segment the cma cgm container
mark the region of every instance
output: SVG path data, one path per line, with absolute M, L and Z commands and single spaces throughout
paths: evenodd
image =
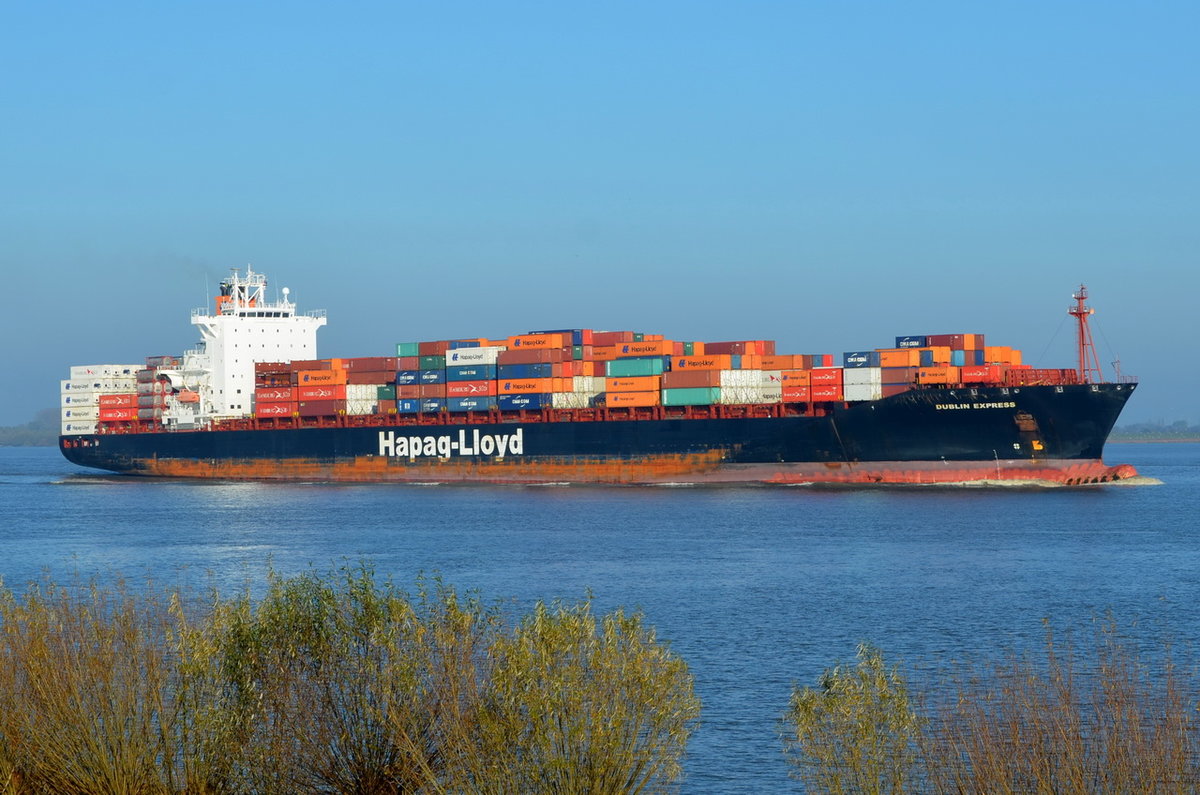
M 683 343 L 649 332 L 566 329 L 540 333 L 398 343 L 392 356 L 316 360 L 316 332 L 327 321 L 323 313 L 299 313 L 289 299 L 268 301 L 262 274 L 236 272 L 222 284 L 211 313 L 192 317 L 215 335 L 205 340 L 205 354 L 157 357 L 94 380 L 82 365 L 61 388 L 63 416 L 62 453 L 75 464 L 133 474 L 266 480 L 653 483 L 940 483 L 964 481 L 1107 482 L 1135 474 L 1128 466 L 1109 467 L 1101 460 L 1105 439 L 1137 384 L 1098 380 L 1086 367 L 1038 371 L 1021 364 L 1019 351 L 990 345 L 977 333 L 897 337 L 893 348 L 850 351 L 836 367 L 832 355 L 781 353 L 770 339 Z M 268 339 L 261 353 L 234 354 L 234 340 Z M 1073 314 L 1085 329 L 1087 312 L 1081 297 Z

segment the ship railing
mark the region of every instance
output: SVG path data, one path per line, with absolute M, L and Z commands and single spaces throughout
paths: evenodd
M 322 309 L 317 310 L 310 310 L 303 313 L 303 316 L 315 318 L 326 318 L 326 310 Z

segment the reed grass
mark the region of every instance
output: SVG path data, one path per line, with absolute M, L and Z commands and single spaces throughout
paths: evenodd
M 532 616 L 511 626 L 497 608 L 431 579 L 420 579 L 412 595 L 361 566 L 325 576 L 271 577 L 263 597 L 182 594 L 179 590 L 114 586 L 63 587 L 42 582 L 18 594 L 0 585 L 0 795 L 110 793 L 191 793 L 200 794 L 499 792 L 637 792 L 669 789 L 680 774 L 679 762 L 699 710 L 687 668 L 636 614 L 593 617 L 589 603 L 535 607 Z

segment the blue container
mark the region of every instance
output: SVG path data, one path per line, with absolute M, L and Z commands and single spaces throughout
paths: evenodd
M 968 358 L 972 360 L 970 363 L 974 365 L 983 365 L 987 364 L 986 360 L 985 351 L 981 350 L 970 351 Z
M 966 352 L 961 350 L 952 350 L 950 364 L 953 366 L 964 366 L 966 363 Z
M 731 365 L 732 369 L 741 369 L 742 365 L 741 363 L 742 359 L 742 354 L 731 354 Z
M 477 340 L 456 340 L 454 341 L 450 341 L 449 346 L 450 351 L 459 349 L 480 347 L 480 342 Z
M 446 406 L 446 399 L 442 398 L 423 398 L 419 400 L 420 407 L 420 411 L 426 413 L 434 413 L 442 411 Z
M 461 381 L 494 380 L 497 376 L 497 365 L 465 365 L 446 368 L 446 378 L 448 382 Z
M 854 352 L 845 352 L 843 356 L 843 366 L 847 368 L 876 367 L 880 366 L 880 356 L 878 351 L 856 351 Z
M 919 362 L 921 367 L 930 367 L 934 366 L 934 355 L 932 350 L 921 350 L 919 353 Z
M 447 402 L 449 411 L 454 412 L 477 411 L 487 411 L 497 406 L 497 397 L 493 396 L 479 396 L 477 397 L 463 397 L 449 398 Z
M 502 379 L 525 379 L 553 377 L 553 363 L 524 363 L 518 364 L 497 365 L 495 378 Z
M 398 385 L 411 385 L 420 383 L 419 379 L 420 375 L 420 371 L 416 370 L 397 370 L 395 383 Z
M 927 346 L 927 336 L 901 336 L 895 338 L 895 348 L 922 348 Z
M 552 402 L 552 395 L 548 393 L 531 393 L 529 394 L 522 394 L 502 395 L 497 398 L 497 405 L 502 410 L 540 409 L 550 407 Z
M 397 402 L 397 412 L 408 414 L 420 412 L 420 401 L 416 399 L 399 399 Z
M 419 370 L 419 384 L 441 384 L 446 382 L 446 373 L 445 369 Z

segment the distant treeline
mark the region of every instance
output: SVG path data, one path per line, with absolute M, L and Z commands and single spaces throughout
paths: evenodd
M 1116 427 L 1110 437 L 1114 441 L 1191 441 L 1200 440 L 1200 426 L 1190 424 L 1183 420 L 1179 420 L 1169 425 L 1161 422 L 1155 423 L 1141 423 Z
M 23 425 L 0 427 L 0 446 L 55 446 L 60 428 L 60 413 L 58 409 L 51 408 L 40 411 L 33 420 Z

